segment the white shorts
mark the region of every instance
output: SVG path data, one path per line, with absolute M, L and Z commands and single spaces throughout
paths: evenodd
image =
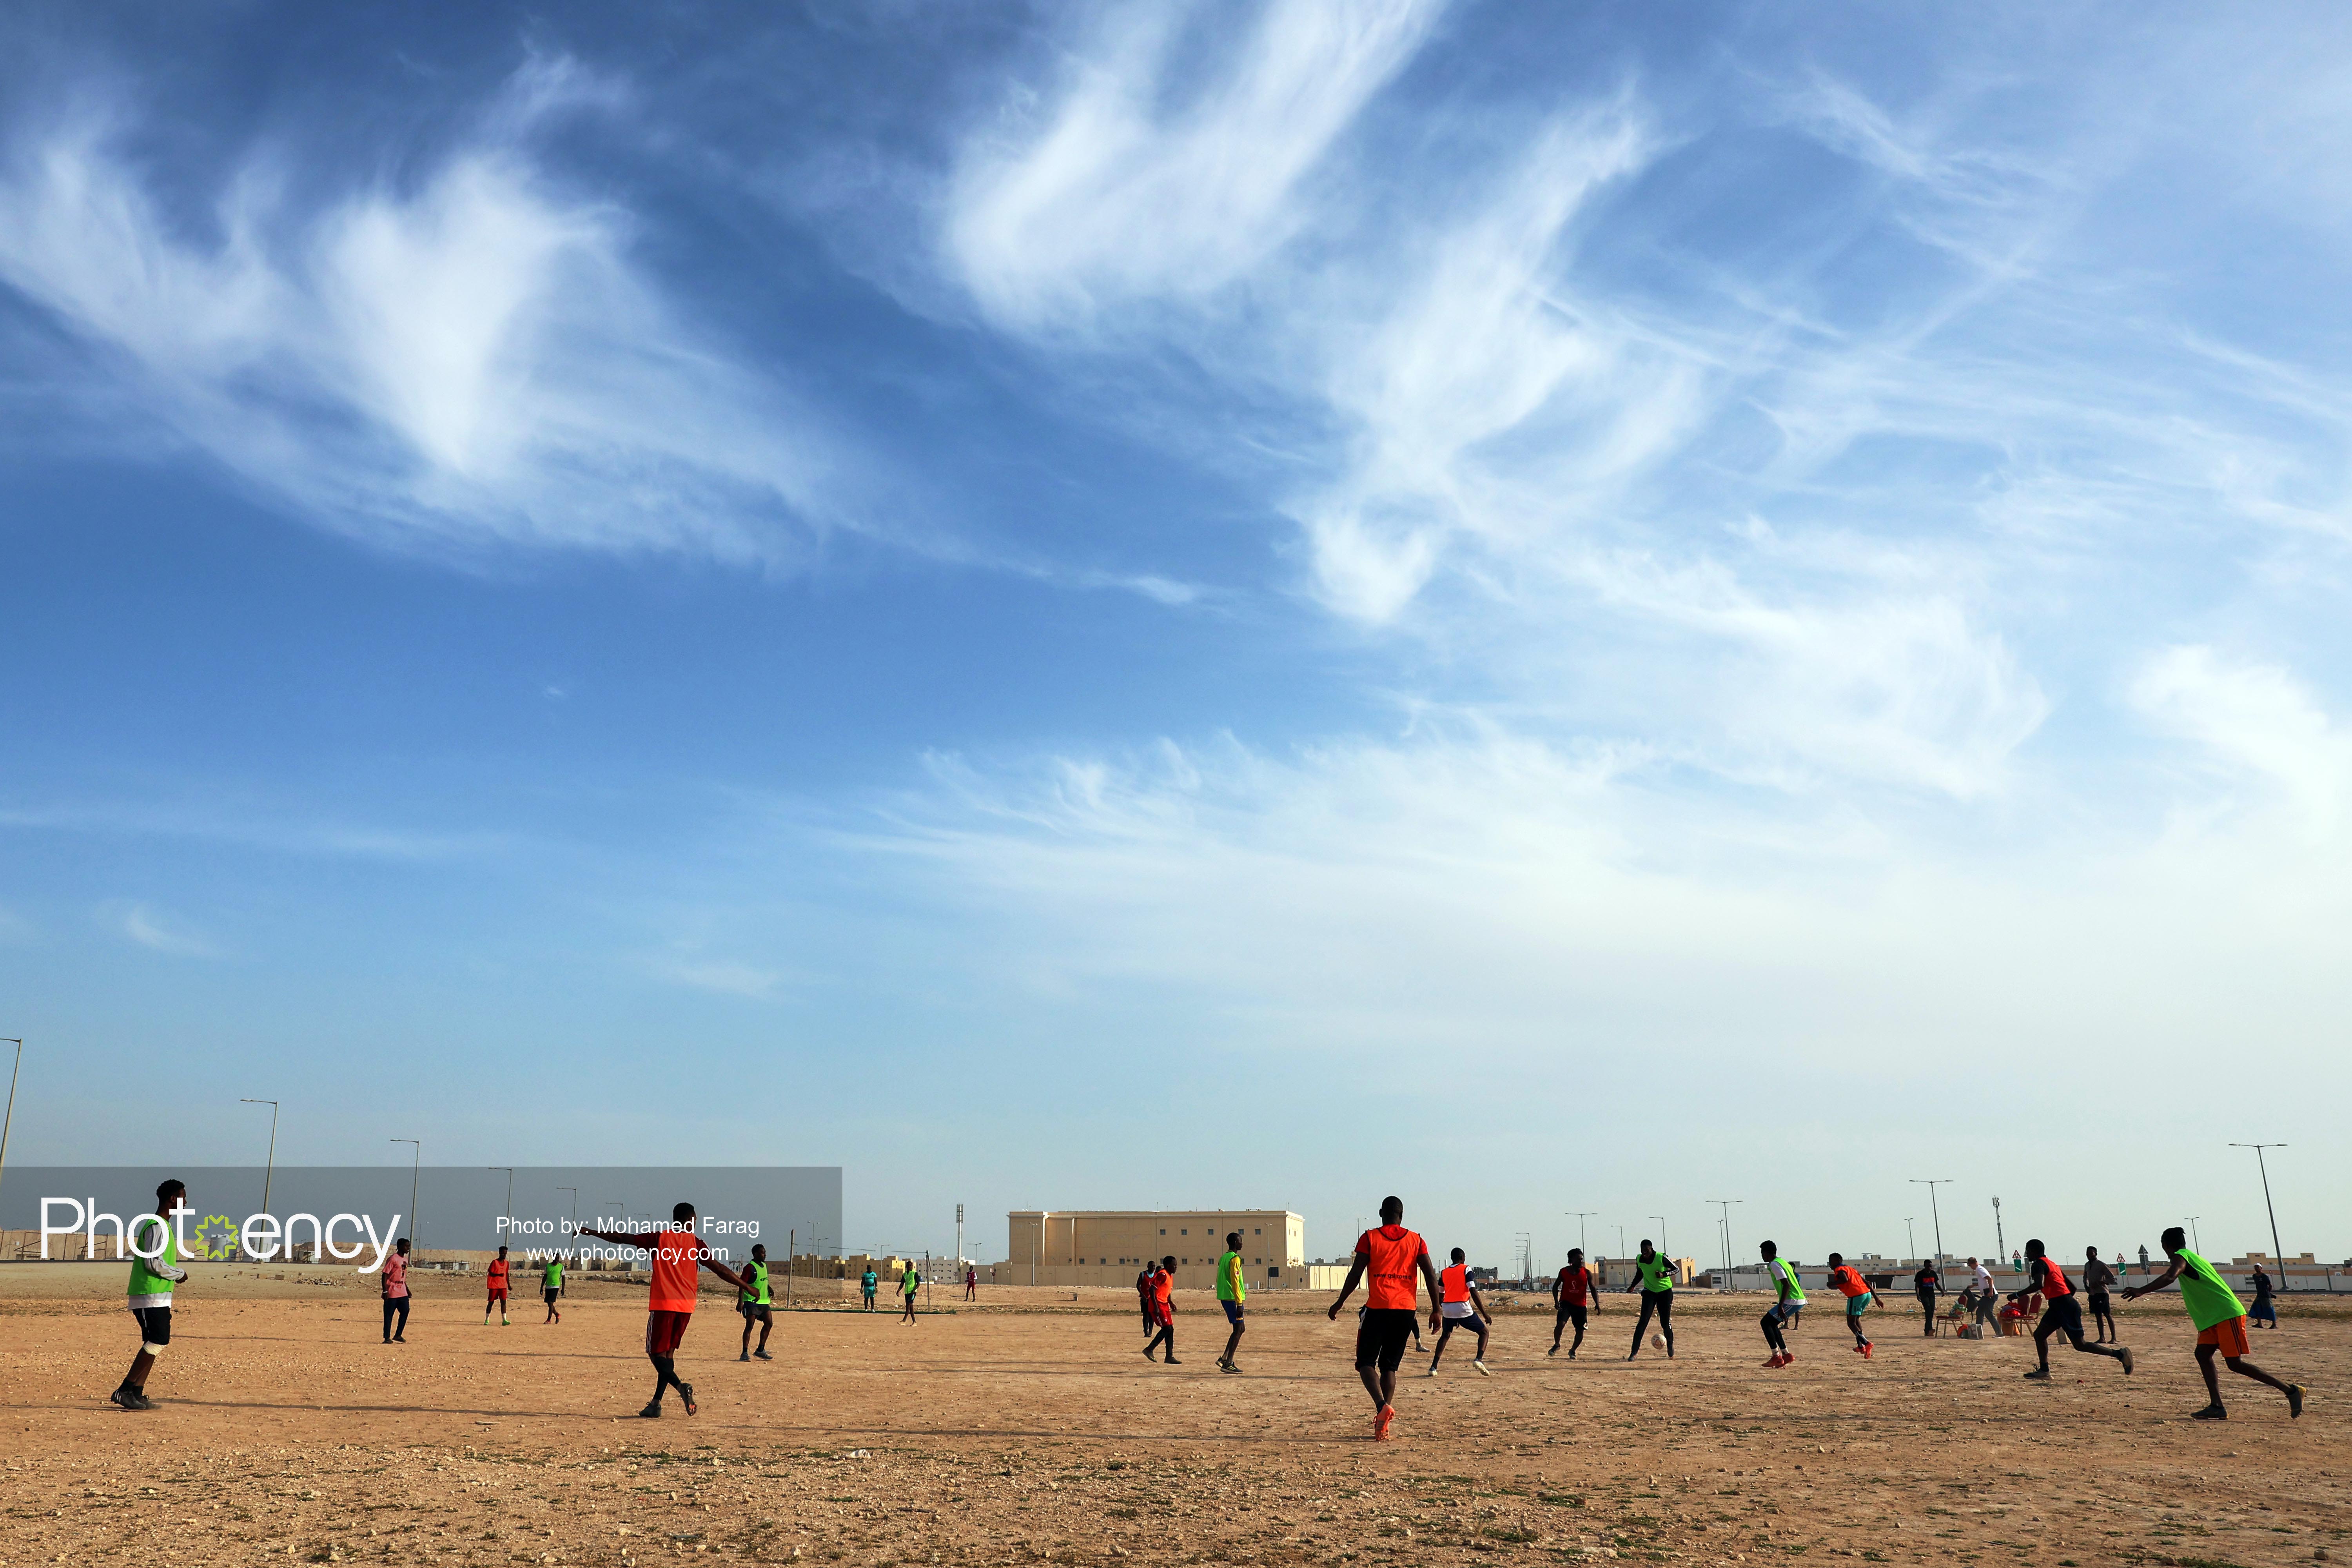
M 1475 1311 L 1473 1304 L 1467 1301 L 1441 1303 L 1441 1314 L 1444 1319 L 1461 1321 L 1473 1318 Z

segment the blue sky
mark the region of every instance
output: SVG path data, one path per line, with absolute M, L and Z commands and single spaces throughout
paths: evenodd
M 1996 1192 L 2019 1238 L 2133 1247 L 2192 1212 L 2218 1250 L 2265 1245 L 2242 1139 L 2274 1138 L 2288 1248 L 2344 1257 L 2352 821 L 2347 331 L 2352 22 L 2325 6 L 2217 19 L 2121 7 L 1984 7 L 1949 17 L 1791 6 L 1280 3 L 1241 6 L 423 9 L 29 7 L 0 26 L 0 1027 L 33 1040 L 11 1154 L 28 1161 L 247 1161 L 261 1131 L 240 1094 L 283 1098 L 289 1159 L 340 1161 L 420 1134 L 434 1162 L 842 1163 L 853 1246 L 944 1247 L 958 1200 L 992 1258 L 1005 1208 L 1288 1204 L 1325 1253 L 1390 1190 L 1437 1237 L 1497 1260 L 1521 1230 L 1556 1256 L 1582 1208 L 1711 1258 L 1713 1197 L 1801 1255 L 1901 1248 L 1919 1176 L 1949 1176 L 1947 1244 L 1982 1249 Z

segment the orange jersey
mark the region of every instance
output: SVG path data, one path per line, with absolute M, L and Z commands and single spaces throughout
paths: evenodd
M 1173 1271 L 1163 1268 L 1155 1274 L 1153 1283 L 1154 1300 L 1164 1309 L 1170 1304 L 1173 1287 Z
M 1830 1271 L 1830 1281 L 1844 1297 L 1853 1298 L 1864 1294 L 1869 1290 L 1869 1287 L 1858 1271 L 1850 1265 L 1843 1265 Z
M 493 1260 L 488 1266 L 487 1277 L 487 1286 L 489 1292 L 499 1293 L 507 1291 L 509 1284 L 509 1265 L 506 1259 L 501 1258 Z
M 2058 1264 L 2047 1256 L 2035 1261 L 2041 1264 L 2043 1271 L 2039 1286 L 2044 1297 L 2053 1301 L 2072 1295 L 2073 1288 Z
M 1356 1255 L 1367 1258 L 1368 1304 L 1370 1310 L 1415 1310 L 1418 1264 L 1428 1256 L 1425 1243 L 1419 1235 L 1400 1226 L 1383 1226 L 1363 1233 L 1356 1245 Z
M 665 1229 L 659 1232 L 653 1251 L 649 1310 L 693 1312 L 698 1299 L 699 1262 L 707 1254 L 707 1247 L 692 1231 Z
M 1455 1265 L 1440 1271 L 1441 1300 L 1446 1303 L 1466 1302 L 1469 1299 L 1466 1265 Z

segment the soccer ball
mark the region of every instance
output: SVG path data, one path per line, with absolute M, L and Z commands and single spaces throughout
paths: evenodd
M 1666 1347 L 1666 1342 L 1663 1333 L 1654 1332 L 1650 1342 L 1654 1348 L 1663 1350 Z

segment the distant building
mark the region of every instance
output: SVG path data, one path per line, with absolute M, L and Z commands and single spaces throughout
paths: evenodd
M 1224 1236 L 1240 1231 L 1245 1283 L 1254 1289 L 1304 1285 L 1304 1220 L 1288 1211 L 1010 1211 L 1007 1260 L 995 1266 L 996 1284 L 1072 1286 L 1130 1286 L 1144 1263 L 1175 1255 L 1177 1285 L 1184 1289 L 1213 1288 L 1215 1259 L 1224 1251 Z

